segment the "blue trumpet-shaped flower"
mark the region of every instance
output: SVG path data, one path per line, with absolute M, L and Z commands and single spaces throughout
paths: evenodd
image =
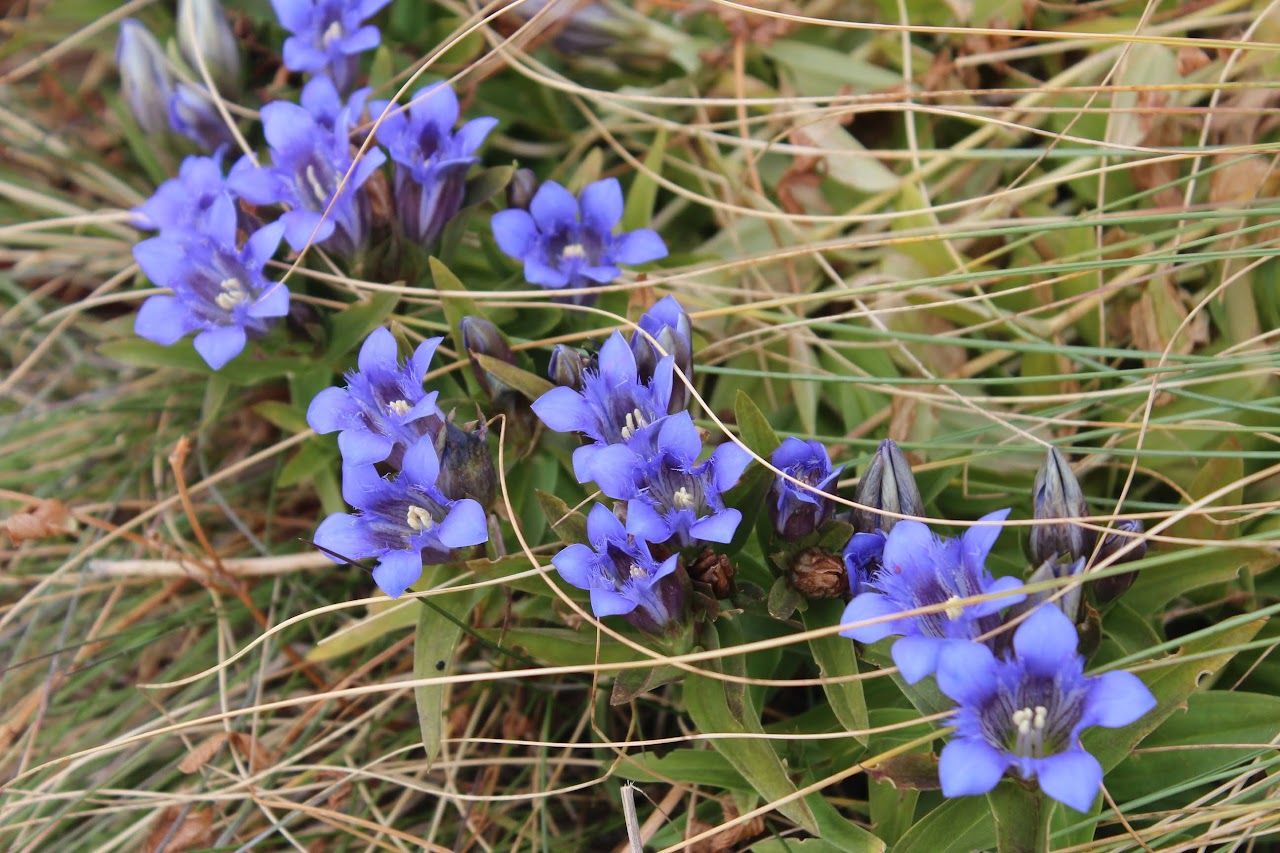
M 227 179 L 236 194 L 255 204 L 283 204 L 292 208 L 279 219 L 285 226 L 285 238 L 295 251 L 300 251 L 313 240 L 350 257 L 365 249 L 370 222 L 369 199 L 360 189 L 386 158 L 381 149 L 371 148 L 356 162 L 347 134 L 362 109 L 367 90 L 358 91 L 335 116 L 330 113 L 338 95 L 327 78 L 315 78 L 304 88 L 303 101 L 321 113 L 314 116 L 306 107 L 280 100 L 268 104 L 261 111 L 265 137 L 271 149 L 273 166 L 255 166 L 245 158 L 238 162 Z
M 656 634 L 681 612 L 680 602 L 672 600 L 671 591 L 661 582 L 676 570 L 678 557 L 673 555 L 659 564 L 652 556 L 646 541 L 629 535 L 621 522 L 604 506 L 596 504 L 588 515 L 587 532 L 590 545 L 571 544 L 552 559 L 553 566 L 566 581 L 577 588 L 589 591 L 593 613 L 598 617 L 617 615 L 631 616 L 632 623 Z
M 550 180 L 541 185 L 530 203 L 529 210 L 510 209 L 497 213 L 492 220 L 492 229 L 499 247 L 508 255 L 523 262 L 525 279 L 530 283 L 552 290 L 574 289 L 613 281 L 621 275 L 619 264 L 639 264 L 666 257 L 667 249 L 660 236 L 650 228 L 614 235 L 623 213 L 623 196 L 618 179 L 608 178 L 588 185 L 577 198 L 560 184 Z M 572 297 L 579 304 L 592 297 Z
M 773 527 L 783 539 L 794 541 L 810 534 L 832 517 L 834 510 L 833 502 L 822 493 L 832 490 L 843 468 L 833 469 L 826 449 L 820 442 L 787 437 L 771 456 L 773 465 L 811 488 L 799 485 L 777 475 L 770 492 L 768 508 Z
M 993 579 L 984 562 L 1000 531 L 995 523 L 970 527 L 960 539 L 937 539 L 925 524 L 911 520 L 899 521 L 885 538 L 881 568 L 863 585 L 866 590 L 851 600 L 842 617 L 842 624 L 878 619 L 883 621 L 847 629 L 840 634 L 867 644 L 889 636 L 900 635 L 890 652 L 905 681 L 914 683 L 935 671 L 941 650 L 956 641 L 969 641 L 1000 626 L 999 610 L 1023 600 L 1022 594 L 1008 594 L 983 602 L 964 604 L 960 600 L 987 594 L 1008 593 L 1023 586 L 1019 580 L 1012 577 Z M 984 515 L 982 522 L 1000 522 L 1009 514 L 1007 509 Z M 942 608 L 930 613 L 905 616 L 904 612 L 940 604 Z
M 135 226 L 148 230 L 158 230 L 162 236 L 182 237 L 206 232 L 209 227 L 210 212 L 216 200 L 225 198 L 235 203 L 222 170 L 220 155 L 205 157 L 192 155 L 185 158 L 180 166 L 178 176 L 162 183 L 151 197 L 133 211 L 137 216 Z
M 1024 780 L 1036 780 L 1045 794 L 1083 813 L 1089 809 L 1103 780 L 1103 767 L 1079 742 L 1080 731 L 1091 726 L 1118 728 L 1136 721 L 1158 704 L 1148 688 L 1133 674 L 1115 670 L 1092 678 L 1083 675 L 1083 659 L 1076 653 L 1078 638 L 1070 619 L 1052 605 L 1041 605 L 1014 631 L 1012 658 L 1000 661 L 985 644 L 957 643 L 943 650 L 936 673 L 940 690 L 959 704 L 953 718 L 957 731 L 942 752 L 938 769 L 944 796 L 980 795 L 990 791 L 1011 768 Z
M 272 319 L 288 314 L 289 290 L 281 283 L 268 282 L 262 268 L 278 248 L 284 226 L 276 222 L 251 234 L 243 248 L 237 248 L 235 205 L 228 195 L 217 196 L 208 209 L 203 231 L 196 235 L 154 237 L 134 246 L 133 256 L 143 271 L 158 286 L 170 288 L 174 294 L 150 296 L 143 304 L 135 321 L 135 330 L 140 336 L 163 345 L 172 345 L 189 333 L 196 332 L 194 346 L 211 368 L 217 370 L 242 351 L 248 337 L 266 334 Z
M 662 359 L 654 369 L 652 380 L 647 385 L 639 381 L 634 354 L 620 333 L 615 331 L 601 348 L 596 369 L 583 371 L 581 392 L 566 386 L 553 388 L 532 404 L 533 412 L 553 431 L 583 433 L 595 442 L 576 449 L 573 459 L 575 473 L 580 483 L 598 479 L 595 458 L 604 447 L 633 440 L 648 433 L 659 419 L 666 416 L 672 389 L 672 357 Z
M 358 68 L 358 54 L 375 49 L 380 43 L 380 32 L 377 27 L 363 23 L 388 4 L 391 0 L 272 0 L 273 7 L 282 26 L 292 34 L 283 44 L 284 65 L 291 70 L 331 77 L 340 92 L 348 92 L 354 84 Z
M 627 502 L 627 532 L 654 543 L 672 542 L 681 548 L 705 542 L 730 543 L 741 519 L 740 511 L 725 506 L 721 494 L 736 485 L 752 456 L 732 442 L 722 443 L 704 463 L 697 462 L 703 444 L 687 411 L 664 418 L 651 433 L 629 442 L 604 448 L 597 456 L 595 480 L 606 496 Z
M 430 439 L 415 443 L 404 455 L 403 469 L 395 479 L 383 478 L 371 464 L 345 466 L 343 474 L 343 497 L 359 513 L 353 514 L 334 513 L 325 519 L 315 533 L 315 543 L 336 561 L 377 559 L 373 575 L 378 586 L 391 597 L 398 597 L 421 576 L 424 564 L 440 564 L 451 560 L 451 550 L 483 543 L 488 537 L 486 514 L 480 504 L 470 499 L 451 501 L 440 492 L 436 485 L 440 470 L 438 457 Z
M 676 365 L 685 376 L 691 380 L 693 375 L 692 344 L 692 327 L 689 315 L 673 296 L 666 296 L 653 305 L 638 321 L 638 326 L 661 346 L 662 352 L 673 357 Z M 640 377 L 646 382 L 650 379 L 661 355 L 649 338 L 638 330 L 631 335 L 630 344 L 635 355 Z M 673 413 L 686 409 L 689 401 L 688 389 L 683 381 L 674 381 L 669 411 Z
M 459 114 L 458 98 L 450 87 L 441 82 L 418 92 L 405 110 L 396 110 L 391 102 L 377 101 L 370 103 L 370 113 L 376 119 L 382 116 L 376 139 L 385 146 L 396 165 L 394 182 L 396 207 L 400 225 L 408 237 L 426 246 L 434 244 L 447 224 L 460 210 L 464 196 L 466 172 L 480 160 L 475 153 L 498 121 L 495 117 L 474 118 L 454 133 Z
M 364 465 L 385 461 L 393 468 L 400 469 L 407 450 L 425 435 L 434 436 L 444 424 L 445 416 L 436 403 L 438 393 L 424 391 L 423 380 L 440 338 L 428 339 L 419 345 L 409 360 L 400 363 L 395 339 L 386 328 L 378 328 L 371 333 L 362 346 L 357 361 L 358 370 L 346 374 L 346 388 L 330 387 L 318 393 L 309 406 L 307 416 L 308 424 L 320 434 L 339 431 L 338 441 L 345 465 Z

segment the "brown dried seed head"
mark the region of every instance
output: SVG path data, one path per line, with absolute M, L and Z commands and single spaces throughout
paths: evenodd
M 807 598 L 812 599 L 836 598 L 846 595 L 849 590 L 847 571 L 843 561 L 839 555 L 814 548 L 809 548 L 800 552 L 793 561 L 789 569 L 789 578 L 795 589 Z

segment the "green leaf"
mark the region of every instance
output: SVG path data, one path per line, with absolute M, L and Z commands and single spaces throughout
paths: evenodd
M 756 790 L 733 766 L 723 755 L 711 749 L 699 750 L 679 748 L 661 757 L 651 753 L 633 753 L 626 756 L 618 765 L 616 773 L 622 778 L 640 782 L 664 782 L 688 785 L 702 785 L 718 789 L 751 793 Z
M 863 827 L 851 821 L 838 811 L 823 793 L 817 792 L 806 797 L 805 801 L 813 811 L 819 826 L 819 834 L 823 842 L 833 847 L 841 853 L 883 853 L 886 847 L 885 842 Z
M 636 698 L 665 684 L 670 683 L 683 677 L 686 671 L 673 666 L 664 665 L 650 668 L 622 670 L 614 681 L 610 699 L 610 705 L 619 705 L 628 703 Z
M 441 295 L 441 300 L 454 349 L 461 355 L 465 355 L 467 351 L 463 343 L 460 325 L 462 319 L 469 315 L 484 316 L 474 301 L 468 297 Z M 467 289 L 461 281 L 445 264 L 435 257 L 431 257 L 428 261 L 432 280 L 437 290 L 452 293 L 466 293 Z M 473 395 L 480 394 L 480 389 L 469 371 L 463 371 Z
M 557 628 L 515 628 L 511 629 L 481 629 L 476 632 L 479 636 L 492 642 L 501 642 L 506 648 L 524 651 L 529 657 L 557 666 L 586 666 L 598 663 L 617 663 L 635 659 L 635 652 L 619 643 L 609 642 L 601 644 L 598 649 L 594 632 L 580 632 Z
M 991 808 L 984 797 L 962 797 L 946 800 L 913 825 L 893 848 L 893 853 L 971 853 L 976 850 L 991 850 L 995 845 L 996 837 Z
M 795 793 L 797 789 L 788 774 L 787 769 L 769 741 L 761 739 L 716 739 L 712 744 L 752 785 L 753 790 L 766 800 L 772 802 Z M 726 695 L 726 683 L 708 676 L 689 674 L 684 683 L 684 696 L 686 707 L 697 729 L 702 732 L 763 732 L 758 715 L 752 707 L 747 707 L 744 722 L 740 722 L 730 708 Z M 794 800 L 778 807 L 783 814 L 813 834 L 818 834 L 816 818 L 807 803 L 802 800 Z
M 780 577 L 775 580 L 769 591 L 766 605 L 768 614 L 775 619 L 784 621 L 790 619 L 793 614 L 807 605 L 807 601 L 790 583 L 786 577 Z
M 823 688 L 835 716 L 847 730 L 865 732 L 854 736 L 857 741 L 865 746 L 869 740 L 865 730 L 869 728 L 868 712 L 862 680 L 823 684 Z M 809 646 L 823 678 L 858 674 L 857 657 L 853 641 L 837 635 L 808 640 Z M 832 600 L 813 601 L 802 617 L 807 630 L 830 627 L 839 623 L 844 609 L 841 602 Z
M 564 544 L 588 544 L 586 517 L 582 513 L 571 509 L 561 498 L 538 489 L 536 495 L 546 517 L 548 524 Z
M 1004 780 L 986 795 L 995 825 L 997 850 L 1001 853 L 1045 853 L 1049 850 L 1048 825 L 1047 820 L 1055 804 L 1039 791 L 1031 791 L 1012 780 Z
M 621 225 L 622 231 L 630 231 L 650 227 L 657 195 L 658 185 L 655 175 L 660 175 L 665 154 L 667 139 L 666 127 L 660 127 L 644 160 L 644 169 L 637 172 L 629 190 Z
M 305 654 L 307 662 L 321 662 L 334 660 L 366 647 L 387 635 L 416 625 L 420 617 L 419 610 L 422 606 L 414 600 L 388 601 L 369 605 L 370 615 L 345 627 L 325 637 Z
M 535 401 L 541 396 L 555 387 L 552 383 L 541 377 L 493 357 L 476 352 L 471 355 L 485 371 L 489 372 L 499 380 L 522 394 L 531 401 Z
M 742 441 L 751 450 L 761 457 L 768 459 L 776 448 L 780 445 L 781 441 L 765 416 L 760 410 L 752 398 L 743 391 L 739 390 L 735 399 L 734 408 L 737 424 Z
M 335 458 L 332 443 L 313 440 L 308 440 L 281 469 L 277 479 L 278 488 L 286 488 L 313 478 L 319 471 L 333 469 Z
M 1141 612 L 1160 613 L 1171 600 L 1190 590 L 1235 580 L 1242 571 L 1255 573 L 1274 566 L 1276 559 L 1274 552 L 1265 549 L 1216 546 L 1204 546 L 1150 556 L 1130 565 L 1139 570 L 1138 580 L 1126 595 L 1126 601 Z
M 447 674 L 463 629 L 422 600 L 414 646 L 414 676 L 419 679 Z M 449 685 L 435 684 L 414 688 L 415 700 L 428 766 L 433 762 L 438 755 L 444 735 L 444 715 L 443 704 Z M 487 591 L 482 588 L 433 597 L 432 603 L 462 623 Z
M 330 334 L 326 348 L 326 362 L 338 363 L 359 343 L 363 341 L 372 331 L 382 325 L 398 304 L 400 297 L 398 293 L 378 291 L 365 300 L 351 304 L 333 317 L 330 324 Z
M 254 412 L 287 434 L 298 434 L 309 429 L 305 414 L 293 406 L 277 400 L 268 400 L 256 404 L 252 407 Z

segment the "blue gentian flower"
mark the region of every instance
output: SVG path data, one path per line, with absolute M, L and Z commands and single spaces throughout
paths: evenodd
M 340 92 L 348 92 L 353 87 L 358 70 L 358 54 L 374 49 L 380 44 L 380 33 L 377 27 L 363 23 L 388 4 L 391 0 L 272 0 L 272 5 L 283 27 L 292 34 L 283 44 L 283 62 L 289 70 L 330 76 Z
M 672 388 L 672 357 L 663 358 L 655 368 L 652 380 L 647 385 L 639 382 L 635 357 L 622 335 L 615 331 L 600 350 L 596 369 L 583 371 L 581 392 L 565 385 L 552 389 L 532 404 L 533 410 L 549 429 L 559 432 L 581 432 L 595 442 L 576 449 L 573 456 L 575 475 L 583 483 L 598 479 L 594 459 L 605 446 L 630 441 L 654 428 L 654 424 L 667 414 Z
M 776 475 L 769 496 L 769 514 L 775 530 L 784 540 L 795 541 L 809 535 L 834 515 L 834 503 L 820 492 L 831 491 L 844 467 L 833 469 L 826 449 L 819 441 L 787 437 L 771 456 L 774 466 L 813 488 L 805 488 Z
M 346 502 L 358 510 L 358 514 L 334 513 L 325 519 L 315 533 L 315 544 L 326 550 L 336 562 L 375 558 L 379 561 L 372 574 L 377 585 L 394 599 L 420 578 L 424 564 L 442 564 L 452 560 L 451 550 L 483 543 L 488 537 L 486 514 L 480 504 L 470 499 L 451 501 L 440 492 L 436 484 L 441 469 L 431 440 L 422 440 L 411 446 L 404 455 L 403 469 L 394 480 L 381 477 L 373 464 L 344 466 L 343 495 Z
M 657 302 L 639 319 L 637 326 L 658 342 L 664 353 L 674 358 L 676 367 L 692 382 L 693 372 L 692 349 L 692 329 L 690 317 L 674 296 L 668 295 Z M 656 349 L 646 336 L 637 331 L 632 334 L 630 344 L 637 361 L 639 375 L 643 381 L 648 381 L 661 357 Z M 683 381 L 675 381 L 669 411 L 673 413 L 687 409 L 690 391 Z
M 272 167 L 254 166 L 246 157 L 236 164 L 229 177 L 229 184 L 237 194 L 255 204 L 283 204 L 292 208 L 279 219 L 285 226 L 285 238 L 295 251 L 302 251 L 313 239 L 350 258 L 366 247 L 371 216 L 369 200 L 360 189 L 386 158 L 379 148 L 368 149 L 357 163 L 348 138 L 349 129 L 362 109 L 367 90 L 356 92 L 335 118 L 326 112 L 337 96 L 331 81 L 318 77 L 307 84 L 302 100 L 325 112 L 319 119 L 303 106 L 282 100 L 269 103 L 261 111 L 264 133 L 272 152 Z M 346 183 L 334 202 L 336 191 L 346 176 Z
M 627 443 L 603 448 L 595 460 L 595 480 L 606 497 L 627 501 L 627 532 L 656 544 L 673 540 L 681 548 L 706 542 L 730 543 L 741 519 L 740 511 L 725 506 L 721 494 L 736 485 L 752 456 L 732 442 L 721 444 L 705 462 L 697 463 L 703 444 L 688 412 L 682 412 L 662 419 L 655 430 Z
M 169 126 L 169 104 L 174 91 L 174 79 L 163 49 L 145 25 L 133 18 L 126 18 L 121 21 L 115 57 L 121 80 L 121 91 L 125 101 L 140 127 L 150 134 L 159 135 L 166 133 Z
M 587 517 L 587 535 L 591 545 L 571 544 L 554 557 L 551 563 L 566 581 L 577 588 L 589 591 L 593 613 L 598 617 L 617 615 L 629 616 L 634 624 L 656 634 L 680 615 L 681 608 L 662 582 L 676 571 L 678 557 L 674 555 L 659 564 L 652 556 L 646 541 L 629 536 L 622 523 L 604 506 L 596 504 Z
M 992 578 L 984 562 L 1001 529 L 993 524 L 970 527 L 960 539 L 938 540 L 924 523 L 908 520 L 899 521 L 886 536 L 882 557 L 882 566 L 865 584 L 865 589 L 848 604 L 841 621 L 846 624 L 884 617 L 896 618 L 844 630 L 840 634 L 867 644 L 892 635 L 902 635 L 890 652 L 905 681 L 914 683 L 935 671 L 941 650 L 955 641 L 970 641 L 1002 624 L 997 612 L 1024 599 L 1023 594 L 1007 595 L 982 603 L 960 604 L 962 598 L 1017 590 L 1023 584 L 1015 577 Z M 933 605 L 946 605 L 943 610 L 922 615 L 900 616 L 906 611 Z M 1000 522 L 1009 514 L 1007 509 L 987 514 L 981 521 Z
M 394 187 L 399 224 L 409 238 L 425 246 L 433 245 L 447 224 L 458 212 L 463 202 L 466 172 L 480 160 L 475 153 L 498 121 L 494 117 L 480 117 L 467 122 L 454 134 L 453 129 L 458 119 L 459 107 L 456 95 L 447 84 L 439 83 L 418 92 L 405 110 L 399 110 L 389 101 L 375 101 L 370 104 L 370 114 L 376 119 L 383 116 L 376 132 L 378 141 L 385 146 L 396 165 Z
M 190 155 L 181 162 L 178 176 L 162 183 L 148 200 L 133 210 L 136 215 L 135 226 L 147 230 L 158 230 L 162 236 L 184 236 L 203 233 L 208 229 L 210 211 L 215 201 L 223 197 L 235 203 L 223 173 L 220 152 L 211 157 Z M 242 214 L 236 208 L 237 219 L 241 220 Z M 245 226 L 245 221 L 239 221 L 238 225 Z
M 235 143 L 235 137 L 205 91 L 179 81 L 169 102 L 169 122 L 171 129 L 193 141 L 204 150 L 212 152 Z
M 134 246 L 133 256 L 143 271 L 155 284 L 172 289 L 173 295 L 153 295 L 143 303 L 135 323 L 136 334 L 160 344 L 170 346 L 189 333 L 197 332 L 193 345 L 210 367 L 217 370 L 242 351 L 248 337 L 266 334 L 271 320 L 288 314 L 289 292 L 284 284 L 268 282 L 262 268 L 277 250 L 284 227 L 278 223 L 265 226 L 250 236 L 242 249 L 237 248 L 235 205 L 228 196 L 219 196 L 209 208 L 203 237 L 180 238 L 161 236 L 143 241 Z
M 855 532 L 846 545 L 843 554 L 851 594 L 857 596 L 862 586 L 882 567 L 882 557 L 888 535 L 878 529 L 871 533 Z
M 939 772 L 943 794 L 948 797 L 983 794 L 994 788 L 1006 771 L 1013 768 L 1023 780 L 1036 780 L 1044 794 L 1081 812 L 1088 811 L 1099 790 L 1104 768 L 1079 744 L 1080 731 L 1091 726 L 1116 728 L 1131 724 L 1157 705 L 1155 698 L 1139 678 L 1128 672 L 1114 671 L 1090 678 L 1083 674 L 1083 659 L 1076 653 L 1078 638 L 1072 622 L 1056 608 L 1045 604 L 1031 614 L 1013 633 L 1013 656 L 1001 661 L 983 644 L 958 642 L 943 651 L 936 671 L 940 690 L 959 704 L 953 718 L 957 730 L 940 755 Z
M 319 434 L 339 431 L 338 442 L 345 465 L 364 465 L 385 461 L 393 468 L 400 470 L 407 450 L 425 435 L 436 436 L 446 417 L 437 404 L 438 391 L 425 392 L 423 380 L 435 350 L 442 338 L 428 339 L 419 345 L 409 360 L 400 363 L 394 336 L 386 328 L 377 328 L 365 340 L 358 355 L 357 370 L 346 374 L 346 388 L 330 387 L 320 392 L 310 403 L 307 414 L 308 424 Z
M 523 262 L 525 279 L 530 283 L 556 291 L 612 282 L 622 274 L 617 264 L 639 264 L 665 257 L 668 249 L 654 230 L 643 229 L 616 235 L 612 233 L 623 215 L 623 197 L 620 185 L 615 177 L 588 184 L 578 198 L 554 181 L 545 181 L 535 194 L 528 210 L 510 209 L 495 214 L 491 224 L 496 241 L 504 253 Z M 582 303 L 594 297 L 572 297 L 573 302 Z

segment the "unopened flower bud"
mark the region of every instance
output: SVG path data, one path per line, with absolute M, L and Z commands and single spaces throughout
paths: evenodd
M 1035 610 L 1052 596 L 1059 595 L 1053 602 L 1074 624 L 1080 617 L 1082 589 L 1079 583 L 1066 587 L 1059 587 L 1027 593 L 1026 598 L 1011 607 L 1006 617 L 1006 621 Z M 1056 579 L 1079 576 L 1083 572 L 1085 565 L 1084 557 L 1067 564 L 1060 560 L 1047 561 L 1039 566 L 1025 582 L 1030 585 Z
M 121 78 L 122 94 L 138 124 L 150 134 L 165 134 L 169 128 L 169 104 L 174 91 L 174 81 L 163 49 L 144 24 L 131 17 L 121 21 L 116 51 L 116 62 Z
M 217 0 L 179 0 L 176 25 L 178 42 L 182 54 L 194 70 L 200 68 L 198 58 L 202 59 L 219 91 L 230 94 L 238 93 L 241 83 L 241 63 L 238 42 L 227 16 Z
M 555 384 L 581 391 L 583 383 L 583 372 L 586 367 L 586 357 L 577 349 L 564 344 L 558 344 L 552 349 L 548 370 L 548 376 Z
M 435 434 L 435 446 L 439 459 L 440 470 L 437 482 L 440 491 L 451 500 L 474 499 L 487 511 L 492 505 L 496 495 L 497 481 L 495 468 L 487 443 L 487 428 L 482 422 L 474 432 L 468 432 L 457 426 L 450 420 Z
M 625 24 L 611 11 L 598 3 L 565 3 L 554 0 L 524 0 L 524 2 L 512 4 L 509 11 L 519 22 L 527 22 L 551 3 L 551 8 L 537 20 L 552 33 L 551 44 L 556 50 L 571 54 L 598 52 L 613 46 L 618 42 L 620 34 L 626 30 Z
M 539 183 L 534 172 L 527 168 L 520 168 L 515 171 L 510 183 L 506 186 L 506 197 L 508 208 L 527 210 L 538 187 Z
M 638 321 L 639 327 L 656 341 L 666 355 L 673 356 L 675 364 L 688 380 L 692 380 L 692 328 L 690 318 L 678 301 L 672 296 L 666 296 L 649 309 Z M 630 345 L 636 359 L 638 375 L 641 381 L 648 382 L 652 377 L 657 364 L 662 357 L 646 335 L 638 331 L 631 334 Z M 672 391 L 668 412 L 675 413 L 687 409 L 689 398 L 688 388 L 678 376 L 672 380 Z
M 507 340 L 492 321 L 474 316 L 465 316 L 460 323 L 463 345 L 469 354 L 481 354 L 512 365 L 515 365 L 515 356 Z M 511 390 L 508 385 L 481 367 L 479 361 L 473 358 L 471 362 L 472 371 L 478 381 L 490 398 L 494 399 Z
M 1147 542 L 1140 537 L 1144 529 L 1142 522 L 1136 519 L 1118 520 L 1113 527 L 1113 532 L 1107 534 L 1103 540 L 1094 564 L 1107 562 L 1109 566 L 1139 560 L 1147 553 Z M 1100 578 L 1093 582 L 1090 586 L 1095 602 L 1104 603 L 1114 600 L 1124 593 L 1136 580 L 1137 572 L 1126 572 L 1121 574 Z M 1137 541 L 1122 557 L 1111 558 L 1136 537 Z
M 923 502 L 909 463 L 894 441 L 886 439 L 880 445 L 861 478 L 855 496 L 856 503 L 874 509 L 853 509 L 852 522 L 857 532 L 873 533 L 878 529 L 888 534 L 899 519 L 883 515 L 873 510 L 884 510 L 910 516 L 923 514 Z
M 1078 481 L 1065 458 L 1056 448 L 1051 447 L 1034 481 L 1034 516 L 1037 520 L 1078 518 L 1087 514 L 1087 506 Z M 1040 565 L 1057 557 L 1072 560 L 1090 556 L 1096 535 L 1085 527 L 1064 520 L 1051 524 L 1040 524 L 1032 527 L 1029 542 L 1030 553 L 1033 560 Z
M 234 145 L 234 136 L 208 96 L 201 90 L 184 83 L 178 83 L 170 100 L 169 111 L 169 124 L 173 130 L 190 139 L 207 151 L 213 152 L 224 145 Z
M 819 442 L 813 440 L 805 441 L 789 436 L 773 453 L 772 462 L 775 467 L 812 488 L 805 488 L 781 476 L 776 476 L 767 502 L 770 519 L 774 529 L 782 539 L 794 542 L 812 533 L 832 517 L 834 510 L 833 502 L 822 493 L 833 491 L 842 468 L 832 469 L 826 448 Z

